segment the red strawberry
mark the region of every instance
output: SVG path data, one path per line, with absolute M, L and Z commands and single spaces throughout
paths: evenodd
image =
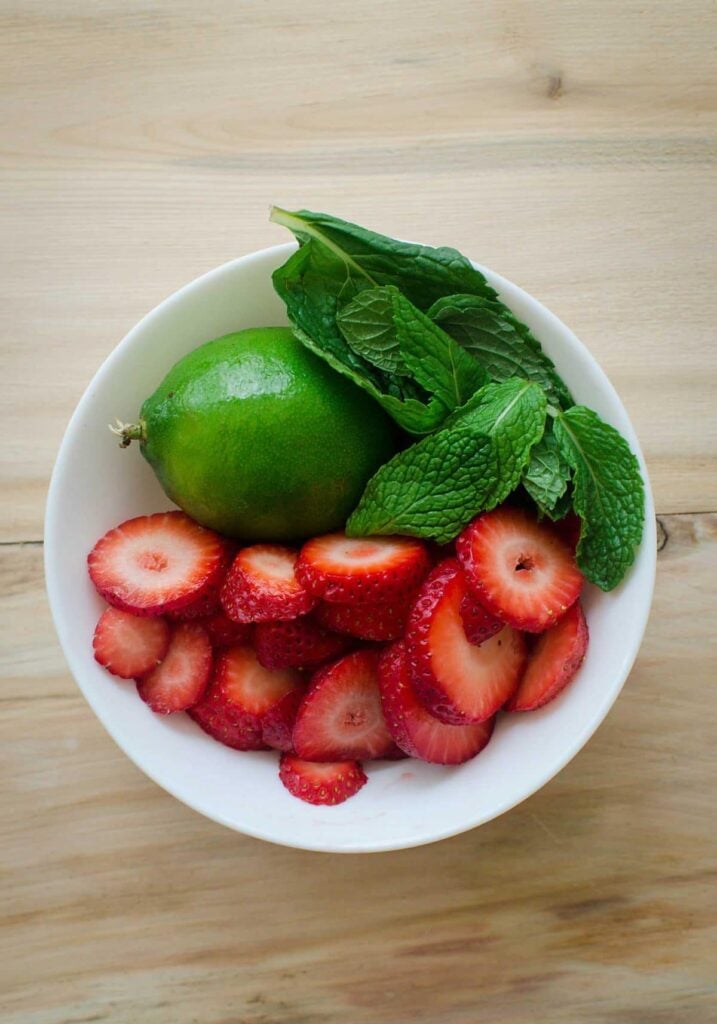
M 297 668 L 316 668 L 324 662 L 337 658 L 351 647 L 351 641 L 347 638 L 331 633 L 324 629 L 310 616 L 304 616 L 296 619 L 285 621 L 257 623 L 254 632 L 254 645 L 259 662 L 268 669 Z
M 299 686 L 287 693 L 267 711 L 262 720 L 262 737 L 265 744 L 275 749 L 286 752 L 293 752 L 293 730 L 298 710 L 305 692 L 305 687 Z
M 413 687 L 408 659 L 404 642 L 398 642 L 384 652 L 379 660 L 379 679 L 383 712 L 387 725 L 397 744 L 409 755 L 431 763 L 444 764 L 460 764 L 476 756 L 487 744 L 493 731 L 494 717 L 478 724 L 452 725 L 443 723 L 430 714 L 418 700 Z
M 235 546 L 229 542 L 224 541 L 224 551 L 223 564 L 211 586 L 206 587 L 199 596 L 189 604 L 181 608 L 168 613 L 169 618 L 176 621 L 189 621 L 199 619 L 205 619 L 211 616 L 221 613 L 220 591 L 234 555 Z
M 383 537 L 349 538 L 339 532 L 310 540 L 302 548 L 296 570 L 298 577 L 307 589 L 325 601 L 347 604 L 373 604 L 379 602 L 405 602 L 427 573 L 430 563 L 426 545 L 422 542 L 408 537 Z
M 96 589 L 111 604 L 137 615 L 156 615 L 180 609 L 198 600 L 214 586 L 223 570 L 225 555 L 225 542 L 215 533 L 200 526 L 182 512 L 174 511 L 133 518 L 111 530 L 98 541 L 88 557 L 89 574 Z
M 234 622 L 221 610 L 199 622 L 206 629 L 213 647 L 222 647 L 231 646 L 248 642 L 251 634 L 251 625 Z
M 295 568 L 298 556 L 292 549 L 277 545 L 262 544 L 244 548 L 236 556 L 222 588 L 221 599 L 225 611 L 231 619 L 243 623 L 292 619 L 309 612 L 317 601 L 300 583 L 295 573 Z
M 343 802 L 358 792 L 368 780 L 360 764 L 354 761 L 320 763 L 313 763 L 285 753 L 281 758 L 279 773 L 281 781 L 291 794 L 308 803 L 315 805 L 335 805 Z
M 553 624 L 578 599 L 584 579 L 576 566 L 573 553 L 549 525 L 537 523 L 525 510 L 504 506 L 478 516 L 460 535 L 457 542 L 458 557 L 465 572 L 469 587 L 486 609 L 514 628 L 532 632 L 541 632 Z
M 529 711 L 540 707 L 556 697 L 574 677 L 584 658 L 588 644 L 588 628 L 580 603 L 576 602 L 558 622 L 537 639 L 519 687 L 504 707 L 509 711 Z
M 525 662 L 526 648 L 524 637 L 507 627 L 478 646 L 469 643 L 464 632 L 460 609 L 466 590 L 465 578 L 456 559 L 448 559 L 435 568 L 424 583 L 411 615 L 406 634 L 406 644 L 413 683 L 418 697 L 429 712 L 442 721 L 453 725 L 482 722 L 492 717 L 516 689 Z
M 500 631 L 505 624 L 485 609 L 471 592 L 467 591 L 462 600 L 460 610 L 463 626 L 466 637 L 471 644 L 479 645 Z
M 161 664 L 148 674 L 137 681 L 138 694 L 155 713 L 168 714 L 188 709 L 200 700 L 207 686 L 211 674 L 212 662 L 212 649 L 206 631 L 196 623 L 181 623 L 173 630 L 168 650 Z
M 93 639 L 94 656 L 98 663 L 115 675 L 126 679 L 141 676 L 151 671 L 162 661 L 169 648 L 171 629 L 164 619 L 140 617 L 110 606 L 101 616 L 96 626 Z
M 192 709 L 191 716 L 206 732 L 225 744 L 239 750 L 265 749 L 266 745 L 262 735 L 264 716 L 288 693 L 302 686 L 299 674 L 292 671 L 270 671 L 260 665 L 253 650 L 247 646 L 234 646 L 219 653 L 214 679 L 202 702 Z
M 393 747 L 392 739 L 382 716 L 377 674 L 378 653 L 373 650 L 362 650 L 346 656 L 333 664 L 320 669 L 314 676 L 298 713 L 293 735 L 294 747 L 298 756 L 313 761 L 328 761 L 383 758 Z
M 394 641 L 403 635 L 410 610 L 412 606 L 412 599 L 398 603 L 378 603 L 350 605 L 325 602 L 320 603 L 314 613 L 316 618 L 325 628 L 362 639 L 377 642 Z

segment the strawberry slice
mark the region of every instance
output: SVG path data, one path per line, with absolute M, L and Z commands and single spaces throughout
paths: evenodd
M 259 662 L 268 669 L 297 668 L 316 668 L 325 662 L 336 658 L 345 653 L 351 646 L 351 642 L 348 638 L 329 632 L 323 628 L 308 615 L 293 620 L 257 623 L 254 632 L 254 646 Z
M 312 761 L 328 761 L 359 760 L 383 757 L 393 749 L 393 742 L 382 716 L 377 674 L 378 653 L 373 650 L 362 650 L 346 656 L 317 672 L 299 709 L 293 734 L 294 748 L 299 757 Z
M 378 602 L 406 602 L 431 567 L 426 544 L 412 538 L 392 537 L 347 538 L 344 534 L 335 533 L 310 540 L 302 547 L 296 571 L 298 577 L 307 589 L 325 601 L 346 604 L 372 604 Z
M 360 764 L 353 761 L 326 763 L 313 763 L 285 753 L 280 760 L 279 775 L 282 783 L 291 794 L 308 803 L 315 805 L 335 805 L 343 802 L 358 792 L 367 781 L 367 777 Z
M 519 686 L 505 706 L 506 711 L 529 711 L 539 708 L 557 696 L 573 679 L 583 661 L 588 645 L 588 627 L 580 603 L 576 602 L 558 622 L 538 638 Z
M 406 636 L 406 645 L 414 688 L 419 699 L 430 713 L 445 723 L 456 725 L 486 721 L 494 715 L 516 689 L 526 658 L 526 644 L 521 634 L 507 627 L 477 647 L 466 639 L 461 614 L 461 606 L 467 590 L 464 576 L 456 559 L 447 559 L 433 570 L 422 587 L 409 620 Z
M 262 738 L 266 745 L 277 750 L 293 753 L 293 730 L 299 707 L 306 691 L 304 686 L 298 686 L 281 697 L 262 717 Z
M 573 552 L 549 525 L 537 523 L 525 510 L 504 506 L 478 516 L 460 535 L 457 542 L 457 553 L 471 590 L 487 610 L 512 627 L 530 632 L 541 632 L 557 621 L 578 598 L 583 584 L 583 577 L 576 565 Z
M 222 609 L 214 614 L 200 620 L 200 624 L 205 628 L 214 647 L 224 647 L 247 643 L 251 635 L 251 625 L 238 623 L 230 619 Z
M 191 716 L 208 734 L 225 744 L 239 750 L 265 749 L 266 745 L 262 733 L 264 717 L 286 694 L 297 688 L 303 688 L 300 675 L 292 671 L 270 671 L 259 664 L 255 653 L 249 646 L 234 646 L 221 652 L 218 658 L 214 679 L 202 702 L 192 709 Z
M 140 617 L 110 606 L 102 615 L 96 626 L 93 639 L 94 656 L 98 663 L 114 675 L 127 679 L 142 676 L 156 668 L 165 656 L 169 647 L 171 631 L 165 619 Z
M 425 709 L 416 696 L 404 642 L 398 642 L 385 651 L 380 658 L 378 671 L 383 712 L 388 728 L 398 746 L 408 755 L 431 763 L 451 765 L 460 764 L 474 757 L 486 746 L 493 732 L 495 718 L 477 724 L 457 725 L 446 724 L 438 720 Z
M 207 686 L 211 674 L 212 662 L 212 648 L 206 631 L 197 623 L 181 623 L 173 630 L 167 653 L 160 665 L 147 675 L 137 680 L 138 694 L 156 714 L 168 714 L 189 709 L 200 700 Z
M 198 597 L 189 604 L 175 610 L 168 612 L 168 617 L 175 621 L 188 621 L 207 618 L 221 613 L 220 591 L 234 555 L 235 546 L 228 542 L 224 542 L 224 553 L 222 565 L 211 585 L 204 588 Z
M 221 600 L 224 610 L 231 619 L 244 623 L 293 619 L 310 611 L 316 603 L 316 599 L 300 583 L 295 572 L 298 555 L 294 550 L 280 545 L 261 544 L 242 549 L 235 558 L 221 591 Z
M 479 645 L 503 629 L 504 623 L 489 612 L 477 599 L 472 592 L 467 591 L 462 600 L 460 610 L 463 626 L 466 637 L 471 644 Z
M 214 586 L 223 570 L 226 550 L 224 540 L 213 532 L 200 526 L 182 512 L 173 511 L 134 518 L 123 523 L 111 530 L 98 541 L 88 556 L 89 574 L 95 587 L 108 603 L 137 615 L 159 615 L 185 607 L 198 600 Z
M 321 602 L 315 610 L 315 618 L 326 628 L 335 632 L 374 642 L 383 642 L 396 640 L 403 635 L 415 594 L 413 592 L 409 600 L 391 603 L 370 603 L 353 605 Z

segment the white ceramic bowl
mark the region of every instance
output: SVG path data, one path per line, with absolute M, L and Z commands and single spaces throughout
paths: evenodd
M 46 513 L 45 560 L 48 594 L 60 641 L 74 677 L 97 716 L 120 747 L 150 778 L 187 805 L 220 823 L 252 836 L 299 848 L 338 852 L 382 851 L 421 845 L 468 830 L 501 814 L 541 788 L 583 747 L 606 715 L 622 687 L 639 649 L 651 605 L 656 557 L 654 510 L 645 465 L 632 425 L 608 378 L 574 334 L 544 307 L 515 285 L 482 267 L 488 279 L 515 313 L 533 329 L 578 401 L 589 405 L 624 434 L 639 457 L 647 486 L 644 539 L 632 569 L 620 587 L 606 595 L 588 586 L 584 599 L 591 639 L 588 655 L 571 687 L 545 708 L 527 715 L 502 716 L 490 745 L 475 760 L 451 769 L 410 760 L 368 764 L 369 783 L 353 798 L 338 807 L 313 807 L 294 798 L 279 784 L 275 753 L 239 753 L 211 740 L 183 713 L 167 718 L 154 715 L 137 697 L 134 685 L 113 679 L 93 660 L 92 634 L 103 604 L 88 580 L 85 557 L 98 537 L 123 519 L 171 507 L 138 450 L 121 451 L 106 425 L 116 417 L 133 422 L 142 403 L 178 359 L 203 342 L 241 328 L 287 323 L 285 311 L 271 285 L 271 273 L 295 248 L 290 244 L 259 251 L 216 268 L 169 297 L 132 329 L 97 372 L 78 405 L 62 442 L 51 482 Z

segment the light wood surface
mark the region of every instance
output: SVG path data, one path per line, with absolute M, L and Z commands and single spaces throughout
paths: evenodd
M 575 1024 L 701 1024 L 714 1018 L 716 935 L 714 765 L 717 658 L 713 583 L 717 572 L 717 303 L 715 299 L 715 7 L 706 0 L 650 4 L 609 0 L 317 3 L 0 0 L 1 428 L 0 606 L 2 610 L 0 1019 L 11 1024 L 72 1024 L 93 1021 L 193 1024 Z M 269 202 L 329 210 L 397 235 L 453 244 L 529 289 L 572 326 L 606 369 L 628 407 L 646 452 L 663 530 L 654 610 L 643 649 L 623 695 L 589 746 L 544 790 L 505 816 L 473 832 L 428 848 L 370 857 L 333 857 L 275 848 L 226 831 L 181 806 L 137 771 L 105 734 L 69 678 L 46 607 L 41 567 L 43 506 L 48 477 L 66 420 L 98 364 L 139 317 L 178 286 L 226 259 L 284 239 L 266 219 Z

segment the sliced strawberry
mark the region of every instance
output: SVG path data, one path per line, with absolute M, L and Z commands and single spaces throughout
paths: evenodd
M 471 644 L 479 645 L 500 631 L 505 624 L 489 612 L 478 600 L 472 592 L 467 591 L 462 600 L 460 610 L 464 631 L 467 639 Z
M 343 762 L 313 763 L 285 753 L 281 758 L 279 773 L 281 781 L 291 794 L 308 803 L 315 805 L 335 805 L 343 802 L 358 792 L 367 781 L 367 777 L 360 764 L 352 760 Z
M 548 524 L 538 524 L 531 515 L 522 509 L 504 506 L 478 516 L 460 535 L 457 542 L 457 555 L 466 574 L 469 587 L 486 609 L 512 627 L 530 632 L 541 632 L 557 621 L 578 598 L 584 579 L 576 565 L 573 552 Z
M 181 623 L 174 628 L 167 653 L 160 665 L 147 675 L 137 680 L 138 693 L 155 713 L 168 714 L 189 709 L 200 700 L 207 686 L 211 674 L 212 662 L 212 648 L 206 631 L 197 623 Z
M 559 694 L 575 676 L 584 658 L 588 645 L 588 627 L 580 603 L 576 602 L 557 623 L 537 639 L 519 686 L 505 706 L 506 711 L 529 711 L 541 707 Z
M 328 631 L 320 626 L 310 615 L 285 621 L 257 623 L 254 632 L 254 646 L 260 663 L 269 669 L 296 668 L 316 668 L 327 661 L 335 659 L 348 650 L 352 645 L 348 638 Z
M 379 679 L 383 712 L 388 728 L 398 746 L 410 756 L 435 764 L 460 764 L 474 757 L 486 746 L 493 732 L 495 718 L 475 724 L 452 725 L 441 722 L 428 712 L 417 698 L 412 682 L 411 673 L 404 643 L 398 642 L 384 652 L 379 660 Z
M 296 688 L 288 692 L 267 711 L 262 719 L 262 737 L 265 744 L 275 749 L 286 752 L 293 752 L 293 730 L 299 708 L 307 687 L 297 684 Z
M 430 563 L 427 547 L 423 542 L 408 537 L 383 537 L 349 538 L 339 532 L 310 540 L 302 548 L 296 570 L 298 577 L 307 589 L 325 601 L 347 604 L 366 604 L 407 601 L 427 573 Z
M 378 653 L 373 650 L 362 650 L 346 656 L 333 664 L 320 669 L 313 678 L 298 713 L 293 735 L 294 747 L 298 756 L 313 761 L 335 761 L 340 760 L 382 758 L 393 748 L 393 742 L 382 716 L 377 674 Z
M 214 679 L 203 701 L 192 710 L 191 717 L 208 733 L 221 742 L 240 750 L 264 749 L 266 745 L 262 733 L 264 716 L 288 693 L 297 688 L 303 688 L 300 675 L 292 671 L 270 671 L 259 664 L 255 653 L 249 646 L 234 646 L 219 653 Z
M 461 605 L 467 589 L 464 575 L 456 559 L 448 559 L 435 568 L 424 583 L 411 615 L 406 634 L 406 644 L 414 687 L 417 695 L 428 711 L 443 722 L 454 725 L 486 721 L 494 715 L 516 689 L 526 659 L 526 645 L 522 635 L 507 627 L 478 646 L 469 643 L 463 628 Z
M 201 620 L 200 624 L 207 630 L 213 647 L 222 647 L 231 646 L 248 642 L 251 635 L 251 625 L 238 623 L 231 619 L 221 610 Z
M 127 679 L 144 675 L 156 668 L 166 654 L 169 647 L 171 631 L 165 619 L 140 617 L 110 606 L 101 616 L 96 626 L 93 639 L 94 656 L 98 663 L 115 675 Z
M 403 636 L 415 593 L 411 593 L 409 600 L 391 603 L 370 603 L 353 605 L 321 602 L 316 609 L 314 614 L 316 618 L 324 627 L 333 631 L 369 641 L 382 642 L 395 640 Z
M 182 512 L 174 511 L 133 518 L 111 530 L 98 541 L 88 556 L 89 573 L 95 587 L 108 603 L 137 615 L 158 615 L 183 608 L 200 599 L 216 584 L 223 569 L 226 550 L 224 540 L 213 532 L 200 526 Z
M 231 619 L 243 623 L 292 619 L 309 612 L 317 602 L 298 580 L 295 571 L 298 555 L 293 549 L 277 545 L 262 544 L 244 548 L 236 556 L 222 588 L 221 599 L 225 611 Z

